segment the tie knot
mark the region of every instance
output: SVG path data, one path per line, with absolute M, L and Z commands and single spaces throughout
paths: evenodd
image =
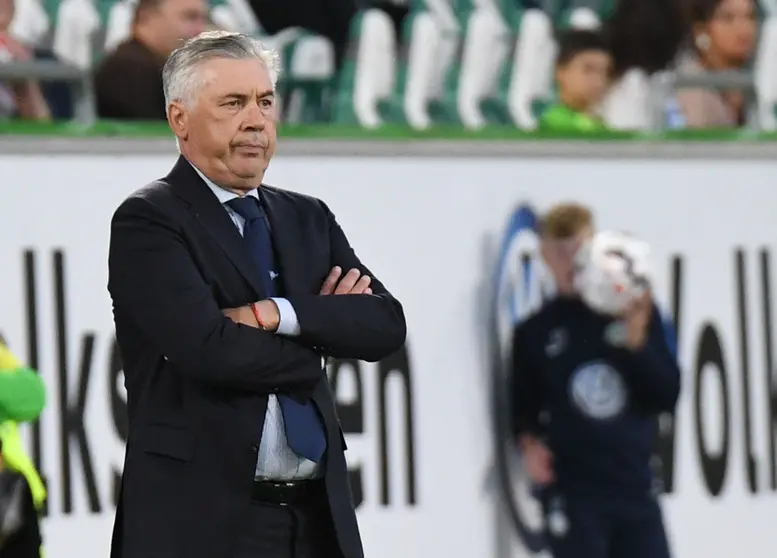
M 252 196 L 243 196 L 245 197 L 232 199 L 226 204 L 247 221 L 252 221 L 260 218 L 262 214 L 259 203 L 259 200 Z

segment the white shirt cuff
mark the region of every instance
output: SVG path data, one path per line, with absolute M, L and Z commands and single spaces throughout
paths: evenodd
M 270 299 L 275 303 L 278 308 L 279 314 L 279 323 L 276 332 L 278 334 L 288 336 L 298 336 L 300 333 L 300 327 L 296 313 L 292 305 L 287 298 L 276 298 L 274 297 Z

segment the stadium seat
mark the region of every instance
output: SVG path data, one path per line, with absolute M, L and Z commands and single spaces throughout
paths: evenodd
M 570 0 L 559 13 L 557 20 L 557 26 L 562 28 L 569 26 L 576 28 L 580 28 L 589 29 L 591 24 L 595 21 L 597 22 L 596 28 L 603 21 L 607 19 L 614 9 L 617 0 Z M 583 18 L 576 21 L 577 18 Z
M 103 46 L 104 52 L 109 52 L 113 50 L 121 43 L 129 38 L 137 0 L 119 0 L 111 6 L 106 16 L 106 27 L 104 44 Z
M 297 28 L 291 28 L 280 32 L 273 36 L 261 37 L 262 42 L 280 53 L 283 69 L 278 85 L 279 97 L 284 104 L 282 111 L 285 122 L 304 123 L 329 120 L 329 101 L 334 87 L 336 74 L 334 46 L 328 38 Z
M 211 17 L 214 23 L 225 30 L 244 33 L 251 35 L 259 35 L 262 31 L 261 26 L 253 10 L 246 0 L 220 0 L 216 2 L 211 2 Z
M 54 33 L 53 51 L 59 59 L 83 69 L 90 68 L 94 60 L 92 41 L 94 33 L 100 28 L 101 24 L 99 14 L 91 0 L 63 0 L 60 4 L 57 12 L 56 25 Z
M 552 98 L 553 87 L 554 65 L 557 49 L 554 37 L 553 20 L 541 10 L 532 9 L 525 11 L 521 20 L 517 45 L 513 59 L 508 94 L 508 111 L 513 122 L 522 129 L 533 130 L 537 127 L 538 107 Z
M 466 22 L 466 33 L 464 39 L 460 69 L 456 91 L 457 110 L 461 123 L 468 129 L 479 129 L 496 120 L 498 124 L 505 122 L 506 111 L 498 111 L 500 78 L 504 72 L 514 41 L 514 35 L 495 0 L 480 0 L 468 16 Z M 489 116 L 496 117 L 489 120 Z
M 50 28 L 50 19 L 44 7 L 39 0 L 15 0 L 15 10 L 14 17 L 10 26 L 10 33 L 20 41 L 28 45 L 39 45 Z
M 599 14 L 591 8 L 585 7 L 579 7 L 568 12 L 565 26 L 572 29 L 587 30 L 598 30 L 601 26 L 601 20 Z
M 461 25 L 448 0 L 415 0 L 403 25 L 402 40 L 406 56 L 399 64 L 399 75 L 393 96 L 381 105 L 382 114 L 389 120 L 403 122 L 415 129 L 427 129 L 436 122 L 457 120 L 455 100 L 450 90 L 453 83 L 451 77 L 457 75 L 457 55 L 461 37 Z
M 351 24 L 351 49 L 340 72 L 334 105 L 334 121 L 343 124 L 356 124 L 368 128 L 378 128 L 384 121 L 379 105 L 391 99 L 396 81 L 396 62 L 397 52 L 394 25 L 390 17 L 383 11 L 376 9 L 371 9 L 357 13 Z
M 631 69 L 615 84 L 611 88 L 601 106 L 600 113 L 606 125 L 614 130 L 629 131 L 645 131 L 650 129 L 652 122 L 651 87 L 651 79 L 646 72 L 640 69 Z

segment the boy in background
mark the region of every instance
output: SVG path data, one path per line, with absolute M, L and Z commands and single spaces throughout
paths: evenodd
M 596 114 L 597 109 L 603 98 L 609 85 L 609 75 L 612 63 L 612 58 L 604 38 L 599 32 L 584 30 L 572 30 L 564 33 L 559 40 L 559 51 L 556 64 L 555 79 L 558 92 L 558 102 L 547 109 L 541 116 L 539 126 L 541 130 L 587 132 L 604 130 L 605 126 Z

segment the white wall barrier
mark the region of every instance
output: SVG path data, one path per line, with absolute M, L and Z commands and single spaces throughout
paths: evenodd
M 386 403 L 380 404 L 380 367 L 366 364 L 341 369 L 336 387 L 350 446 L 348 459 L 362 495 L 358 511 L 369 558 L 497 556 L 501 526 L 494 502 L 487 357 L 483 337 L 497 250 L 513 210 L 524 201 L 541 210 L 556 201 L 574 198 L 592 205 L 602 226 L 628 229 L 650 241 L 657 259 L 657 296 L 667 308 L 679 308 L 679 342 L 684 388 L 676 421 L 663 432 L 669 493 L 664 500 L 676 557 L 769 557 L 777 554 L 775 436 L 777 390 L 773 387 L 776 308 L 771 294 L 777 282 L 771 259 L 776 249 L 777 164 L 771 162 L 547 159 L 278 158 L 270 170 L 268 182 L 323 197 L 336 214 L 362 258 L 404 303 L 409 325 L 408 360 L 382 367 L 388 374 Z M 173 162 L 169 157 L 0 156 L 0 262 L 0 330 L 15 350 L 36 362 L 49 387 L 49 403 L 37 432 L 27 431 L 32 452 L 36 446 L 51 491 L 45 529 L 48 558 L 96 558 L 106 556 L 113 516 L 115 480 L 123 459 L 124 399 L 121 371 L 114 351 L 111 309 L 106 287 L 109 220 L 115 207 L 130 191 L 167 172 Z M 412 446 L 406 437 L 406 417 L 412 417 Z M 389 423 L 385 440 L 380 435 L 381 416 Z M 407 409 L 405 385 L 409 385 L 411 407 Z

